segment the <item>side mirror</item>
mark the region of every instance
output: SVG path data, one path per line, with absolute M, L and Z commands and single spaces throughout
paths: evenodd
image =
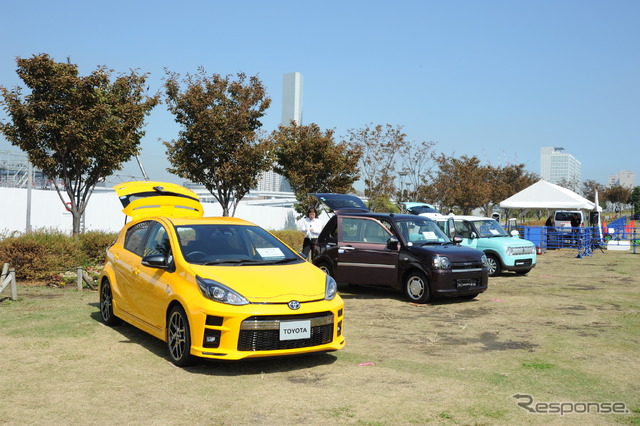
M 459 245 L 461 244 L 463 240 L 462 236 L 458 235 L 455 235 L 452 240 L 454 244 Z
M 398 247 L 399 240 L 396 237 L 392 236 L 387 240 L 387 247 L 391 249 L 396 250 Z
M 455 236 L 455 222 L 453 218 L 451 217 L 450 216 L 447 220 L 447 233 L 449 237 L 453 239 Z
M 471 232 L 470 237 L 470 238 L 475 239 L 473 238 L 477 238 L 477 236 L 475 232 Z
M 510 233 L 510 235 L 513 237 L 519 238 L 519 233 L 518 231 L 514 229 L 514 231 L 513 229 Z
M 144 257 L 141 261 L 142 265 L 153 268 L 161 269 L 166 270 L 170 269 L 169 263 L 167 258 L 162 254 L 153 254 Z

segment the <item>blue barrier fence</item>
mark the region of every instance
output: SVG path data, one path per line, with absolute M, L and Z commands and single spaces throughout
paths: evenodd
M 636 229 L 628 227 L 625 222 L 624 226 L 614 227 L 615 231 L 611 233 L 601 232 L 600 227 L 580 227 L 576 228 L 566 227 L 560 228 L 536 226 L 538 227 L 519 226 L 518 229 L 523 238 L 531 241 L 542 251 L 558 249 L 573 249 L 577 251 L 578 257 L 586 256 L 590 256 L 594 250 L 604 250 L 607 246 L 608 241 L 628 241 L 628 246 L 636 253 L 637 247 L 640 246 L 640 237 L 637 233 Z

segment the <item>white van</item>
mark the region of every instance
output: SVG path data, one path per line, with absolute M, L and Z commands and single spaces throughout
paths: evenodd
M 585 217 L 582 211 L 577 210 L 573 211 L 555 211 L 554 216 L 554 226 L 557 228 L 571 228 L 571 220 L 574 214 L 578 214 L 580 221 L 580 226 L 584 226 L 585 221 Z

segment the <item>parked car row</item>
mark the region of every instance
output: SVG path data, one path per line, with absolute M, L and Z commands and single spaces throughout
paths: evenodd
M 435 297 L 446 296 L 471 299 L 488 289 L 488 277 L 506 268 L 524 274 L 535 265 L 535 247 L 532 254 L 523 239 L 515 246 L 507 235 L 500 249 L 497 237 L 505 237 L 502 230 L 487 219 L 445 217 L 433 212 L 433 207 L 417 208 L 410 214 L 371 213 L 359 197 L 341 194 L 313 194 L 335 213 L 324 227 L 314 247 L 312 263 L 265 230 L 245 220 L 225 217 L 203 217 L 203 209 L 195 192 L 175 184 L 144 181 L 123 183 L 114 187 L 127 216 L 131 217 L 107 251 L 105 265 L 100 278 L 100 311 L 103 322 L 112 326 L 124 321 L 166 342 L 171 361 L 178 366 L 186 366 L 201 358 L 236 360 L 246 358 L 289 355 L 340 350 L 346 344 L 343 333 L 344 303 L 338 292 L 338 283 L 389 287 L 402 292 L 411 303 L 427 303 Z M 494 237 L 496 244 L 484 247 L 480 242 Z
M 507 233 L 495 218 L 459 215 L 444 215 L 432 212 L 433 206 L 419 203 L 405 203 L 409 211 L 415 214 L 431 218 L 446 234 L 459 236 L 463 239 L 459 243 L 464 246 L 480 250 L 487 256 L 488 273 L 490 277 L 501 275 L 503 271 L 512 271 L 518 274 L 526 274 L 536 265 L 537 259 L 536 247 L 533 242 L 520 238 L 517 231 L 512 231 L 511 235 Z M 420 211 L 426 205 L 427 212 Z
M 519 238 L 517 231 L 512 231 L 514 235 L 509 235 L 495 219 L 475 216 L 453 216 L 455 230 L 455 234 L 462 237 L 462 245 L 483 251 L 487 257 L 489 277 L 501 275 L 502 271 L 513 271 L 519 274 L 527 274 L 536 264 L 537 258 L 535 245 L 530 241 Z M 448 218 L 442 217 L 433 218 L 441 229 L 448 233 L 449 222 Z

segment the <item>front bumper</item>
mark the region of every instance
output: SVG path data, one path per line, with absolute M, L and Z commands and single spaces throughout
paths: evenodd
M 457 269 L 455 267 L 451 270 L 437 270 L 432 274 L 431 285 L 431 289 L 435 295 L 444 296 L 449 296 L 454 297 L 482 293 L 488 289 L 488 272 L 486 267 L 466 269 Z
M 535 267 L 536 263 L 536 257 L 526 257 L 522 258 L 510 259 L 510 265 L 503 265 L 503 270 L 514 271 L 527 271 Z
M 290 310 L 286 304 L 253 304 L 242 306 L 230 306 L 207 301 L 207 309 L 192 311 L 190 317 L 192 344 L 191 355 L 206 358 L 236 360 L 247 358 L 293 355 L 306 353 L 335 351 L 344 347 L 345 341 L 343 334 L 344 304 L 339 296 L 330 301 L 325 300 L 302 303 L 299 310 Z M 308 324 L 310 328 L 308 337 L 296 339 L 281 339 L 280 326 L 293 321 Z

